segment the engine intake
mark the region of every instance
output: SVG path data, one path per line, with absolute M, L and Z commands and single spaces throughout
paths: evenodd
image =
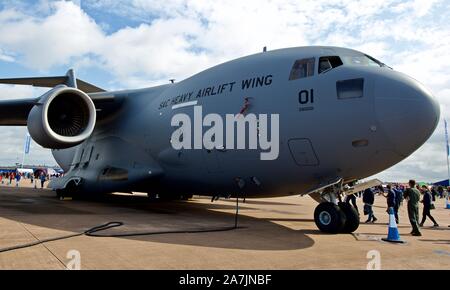
M 89 96 L 78 89 L 61 86 L 53 89 L 41 97 L 38 104 L 34 106 L 29 115 L 27 124 L 30 135 L 38 144 L 46 148 L 55 149 L 63 149 L 75 146 L 86 140 L 92 133 L 94 129 L 96 121 L 96 109 L 94 104 Z

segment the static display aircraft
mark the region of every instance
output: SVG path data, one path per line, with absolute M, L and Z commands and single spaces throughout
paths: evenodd
M 355 182 L 383 171 L 409 156 L 431 136 L 439 121 L 440 107 L 430 92 L 416 80 L 392 69 L 374 58 L 358 51 L 335 47 L 298 47 L 265 52 L 237 59 L 206 70 L 180 82 L 138 90 L 106 91 L 76 78 L 72 69 L 63 77 L 1 79 L 0 83 L 28 85 L 53 88 L 41 97 L 34 99 L 0 101 L 0 126 L 27 126 L 32 138 L 43 147 L 51 149 L 56 160 L 66 172 L 64 177 L 54 180 L 48 185 L 60 195 L 73 195 L 90 192 L 146 192 L 151 196 L 185 198 L 194 195 L 260 198 L 293 195 L 309 195 L 320 203 L 313 214 L 319 230 L 334 233 L 355 231 L 359 225 L 359 217 L 352 207 L 340 202 L 340 197 L 379 184 L 377 180 L 359 184 Z

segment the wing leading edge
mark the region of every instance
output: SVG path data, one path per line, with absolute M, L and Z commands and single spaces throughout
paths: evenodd
M 105 90 L 96 86 L 76 78 L 72 69 L 67 72 L 66 76 L 44 77 L 20 78 L 14 78 L 0 79 L 0 84 L 30 85 L 37 87 L 47 87 L 51 88 L 60 85 L 66 85 L 70 87 L 74 87 L 88 94 L 93 93 L 105 92 Z
M 24 99 L 20 100 L 10 100 L 0 101 L 0 126 L 27 126 L 27 121 L 28 115 L 34 105 L 36 105 L 39 99 Z

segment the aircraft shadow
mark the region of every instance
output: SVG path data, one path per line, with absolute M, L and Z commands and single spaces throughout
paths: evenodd
M 301 206 L 301 205 L 289 203 L 280 202 L 268 200 L 248 200 L 248 199 L 245 201 L 246 202 L 241 204 L 258 205 L 279 205 L 296 206 Z M 230 202 L 233 202 L 231 199 Z
M 234 204 L 208 204 L 196 202 L 163 201 L 151 202 L 146 197 L 132 196 L 103 195 L 81 200 L 65 201 L 58 200 L 53 192 L 46 190 L 7 188 L 1 187 L 0 192 L 0 217 L 29 225 L 52 229 L 66 232 L 62 234 L 54 233 L 52 237 L 67 234 L 67 232 L 81 232 L 104 223 L 116 221 L 123 222 L 123 226 L 105 231 L 98 234 L 120 234 L 167 231 L 221 229 L 234 226 Z M 277 224 L 269 220 L 239 215 L 239 229 L 230 231 L 201 233 L 192 233 L 121 237 L 125 239 L 163 243 L 219 248 L 251 250 L 290 250 L 307 248 L 314 245 L 314 240 L 307 236 L 307 232 L 298 231 Z M 240 210 L 247 208 L 244 204 L 240 204 Z M 50 237 L 42 235 L 42 239 Z
M 271 221 L 289 222 L 309 222 L 314 223 L 314 219 L 307 219 L 289 218 L 268 218 L 264 220 Z

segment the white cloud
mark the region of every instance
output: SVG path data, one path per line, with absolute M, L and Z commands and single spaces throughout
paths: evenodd
M 2 144 L 1 149 L 0 161 L 0 165 L 13 165 L 17 163 L 22 163 L 24 146 L 25 138 L 27 131 L 26 127 L 0 127 L 0 140 L 7 140 L 7 145 Z M 51 151 L 43 148 L 37 144 L 33 140 L 30 146 L 30 154 L 26 155 L 25 164 L 38 165 L 46 165 L 50 166 L 57 165 L 51 154 Z
M 18 52 L 19 55 L 23 55 L 23 63 L 32 68 L 45 70 L 50 68 L 55 65 L 68 64 L 72 58 L 80 57 L 91 52 L 95 49 L 96 39 L 101 39 L 103 36 L 101 31 L 94 21 L 87 16 L 80 8 L 70 2 L 56 2 L 51 4 L 54 13 L 43 19 L 30 16 L 22 13 L 9 10 L 0 12 L 0 19 L 5 20 L 0 22 L 0 47 L 5 47 L 9 50 Z
M 14 62 L 15 58 L 11 56 L 2 51 L 2 49 L 0 49 L 0 61 L 9 62 Z
M 22 163 L 23 149 L 27 130 L 26 127 L 0 127 L 0 139 L 2 142 L 0 146 L 0 165 L 12 165 L 16 163 Z M 0 100 L 34 98 L 42 95 L 45 91 L 45 89 L 22 86 L 0 85 Z M 41 165 L 56 165 L 50 151 L 41 147 L 33 141 L 30 147 L 30 154 L 26 156 L 25 162 L 28 164 Z
M 0 46 L 24 55 L 20 62 L 34 69 L 45 70 L 57 65 L 66 65 L 70 63 L 86 62 L 112 72 L 125 84 L 127 77 L 136 78 L 139 74 L 142 79 L 150 82 L 171 77 L 180 79 L 220 62 L 260 51 L 266 45 L 271 49 L 314 44 L 349 46 L 392 61 L 400 66 L 412 65 L 411 61 L 406 64 L 405 59 L 419 58 L 414 67 L 405 67 L 410 71 L 428 75 L 428 71 L 423 69 L 423 63 L 435 70 L 440 64 L 431 63 L 430 58 L 447 55 L 442 53 L 448 49 L 449 29 L 442 30 L 441 23 L 417 22 L 410 16 L 415 14 L 428 15 L 436 1 L 417 1 L 400 4 L 396 1 L 351 1 L 347 0 L 329 1 L 237 1 L 201 1 L 171 0 L 163 2 L 150 0 L 116 1 L 105 0 L 95 1 L 81 1 L 82 6 L 107 12 L 129 19 L 143 19 L 141 24 L 135 27 L 126 27 L 108 35 L 103 29 L 104 23 L 97 23 L 79 7 L 71 2 L 39 2 L 40 11 L 50 10 L 47 17 L 38 17 L 8 9 L 0 12 L 0 33 L 8 35 L 0 40 Z M 391 40 L 411 42 L 402 60 L 392 53 L 395 43 Z M 420 52 L 420 45 L 433 45 L 430 51 Z M 393 15 L 385 17 L 388 12 Z M 441 82 L 447 81 L 443 76 Z
M 13 85 L 0 85 L 0 96 L 1 100 L 19 99 L 30 98 L 35 98 L 43 94 L 46 90 L 41 88 L 36 88 L 27 86 Z
M 414 16 L 421 17 L 422 17 L 428 14 L 433 6 L 437 3 L 441 1 L 438 0 L 413 0 L 415 1 L 404 2 L 399 4 L 392 8 L 396 12 L 407 12 L 408 10 L 412 10 Z
M 136 28 L 125 28 L 105 38 L 100 58 L 108 68 L 112 69 L 119 77 L 125 77 L 143 72 L 153 78 L 157 78 L 169 74 L 188 76 L 193 70 L 207 67 L 209 58 L 204 54 L 191 52 L 192 44 L 188 42 L 189 35 L 195 35 L 199 33 L 200 28 L 197 22 L 187 19 L 170 19 L 166 20 L 157 20 L 151 25 L 143 24 Z M 179 27 L 183 27 L 182 31 Z

